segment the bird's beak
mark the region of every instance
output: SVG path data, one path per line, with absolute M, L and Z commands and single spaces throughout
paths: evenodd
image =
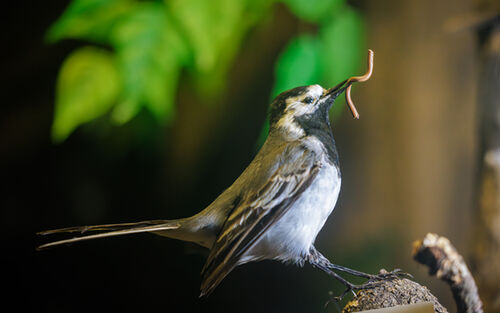
M 348 80 L 344 80 L 344 81 L 337 85 L 329 89 L 325 90 L 325 91 L 323 94 L 322 99 L 324 99 L 327 101 L 331 100 L 335 100 L 342 92 L 344 92 L 347 87 L 347 85 L 345 85 L 347 81 Z
M 345 91 L 347 87 L 346 85 L 347 79 L 339 84 L 329 89 L 325 90 L 321 98 L 321 101 L 325 107 L 326 111 L 328 112 L 333 104 L 335 99 L 343 92 Z
M 355 76 L 348 79 L 342 82 L 336 86 L 325 91 L 322 97 L 328 105 L 328 109 L 330 108 L 334 101 L 342 92 L 346 91 L 346 102 L 352 113 L 355 119 L 359 119 L 359 114 L 351 98 L 350 94 L 352 83 L 357 82 L 363 82 L 367 80 L 371 77 L 373 70 L 373 56 L 374 54 L 372 50 L 368 50 L 368 67 L 367 71 L 364 75 L 360 76 Z

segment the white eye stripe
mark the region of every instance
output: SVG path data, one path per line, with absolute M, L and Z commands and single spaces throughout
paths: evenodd
M 318 100 L 323 94 L 324 90 L 321 86 L 317 85 L 313 85 L 308 87 L 307 92 L 297 96 L 286 99 L 286 105 L 285 112 L 291 110 L 295 111 L 299 115 L 306 113 L 311 113 L 313 106 L 311 106 L 314 102 Z M 310 97 L 313 101 L 307 101 Z
M 319 98 L 324 93 L 324 89 L 319 85 L 313 85 L 309 87 L 308 92 L 309 95 L 314 96 L 312 97 L 316 99 Z
M 311 113 L 315 110 L 315 105 L 311 104 L 307 104 L 302 101 L 305 97 L 300 97 L 303 98 L 299 100 L 292 98 L 286 100 L 287 104 L 285 110 L 285 114 L 290 114 L 298 116 L 301 115 Z

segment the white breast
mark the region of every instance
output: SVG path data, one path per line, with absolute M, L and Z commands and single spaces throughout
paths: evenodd
M 253 248 L 248 251 L 239 263 L 242 264 L 251 261 L 267 259 L 273 259 L 283 261 L 288 261 L 301 263 L 303 256 L 307 255 L 311 246 L 314 242 L 317 235 L 335 206 L 341 186 L 341 178 L 335 166 L 326 163 L 321 169 L 313 183 L 293 205 L 285 215 L 274 225 L 266 233 Z

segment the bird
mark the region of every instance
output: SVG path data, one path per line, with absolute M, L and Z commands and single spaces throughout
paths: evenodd
M 314 243 L 316 238 L 335 206 L 341 188 L 341 177 L 338 154 L 329 119 L 329 111 L 337 97 L 345 91 L 347 102 L 355 118 L 360 117 L 349 95 L 352 83 L 366 80 L 371 76 L 373 65 L 373 52 L 369 50 L 367 73 L 362 76 L 352 77 L 329 89 L 316 85 L 296 87 L 280 94 L 271 102 L 269 115 L 270 129 L 267 139 L 255 157 L 241 175 L 207 207 L 194 216 L 173 220 L 155 220 L 142 222 L 73 227 L 44 231 L 40 235 L 63 233 L 81 233 L 78 237 L 47 243 L 38 247 L 39 250 L 64 244 L 99 238 L 147 232 L 167 237 L 195 243 L 209 249 L 208 259 L 202 270 L 201 296 L 208 296 L 235 267 L 251 262 L 266 260 L 274 260 L 301 266 L 308 263 L 332 276 L 346 286 L 346 292 L 371 287 L 374 283 L 394 276 L 396 271 L 385 274 L 371 275 L 332 263 L 315 248 Z M 368 282 L 356 285 L 339 275 L 334 270 L 366 278 Z

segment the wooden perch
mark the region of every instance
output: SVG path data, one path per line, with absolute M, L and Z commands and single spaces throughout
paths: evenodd
M 477 288 L 474 280 L 462 257 L 456 250 L 447 238 L 438 236 L 439 235 L 428 233 L 425 238 L 414 243 L 413 256 L 416 261 L 429 267 L 429 272 L 450 285 L 457 307 L 458 313 L 482 313 L 482 303 L 479 297 Z
M 427 288 L 417 283 L 405 278 L 401 279 L 398 278 L 382 282 L 374 287 L 369 289 L 358 291 L 355 298 L 348 303 L 343 309 L 342 313 L 361 312 L 359 311 L 393 307 L 399 305 L 405 305 L 418 303 L 431 302 L 434 306 L 434 311 L 437 313 L 447 313 L 448 311 L 440 304 L 435 296 L 431 294 Z M 380 273 L 385 272 L 382 269 Z
M 417 261 L 428 266 L 430 274 L 442 279 L 450 285 L 457 307 L 458 313 L 483 313 L 482 305 L 475 282 L 462 257 L 451 244 L 447 238 L 432 234 L 427 234 L 423 240 L 416 241 L 413 246 L 413 257 Z M 396 278 L 378 283 L 372 288 L 358 291 L 354 299 L 343 308 L 343 313 L 357 312 L 425 302 L 433 303 L 435 313 L 443 313 L 448 312 L 438 301 L 436 297 L 424 286 L 405 278 Z M 386 273 L 384 269 L 379 272 Z

